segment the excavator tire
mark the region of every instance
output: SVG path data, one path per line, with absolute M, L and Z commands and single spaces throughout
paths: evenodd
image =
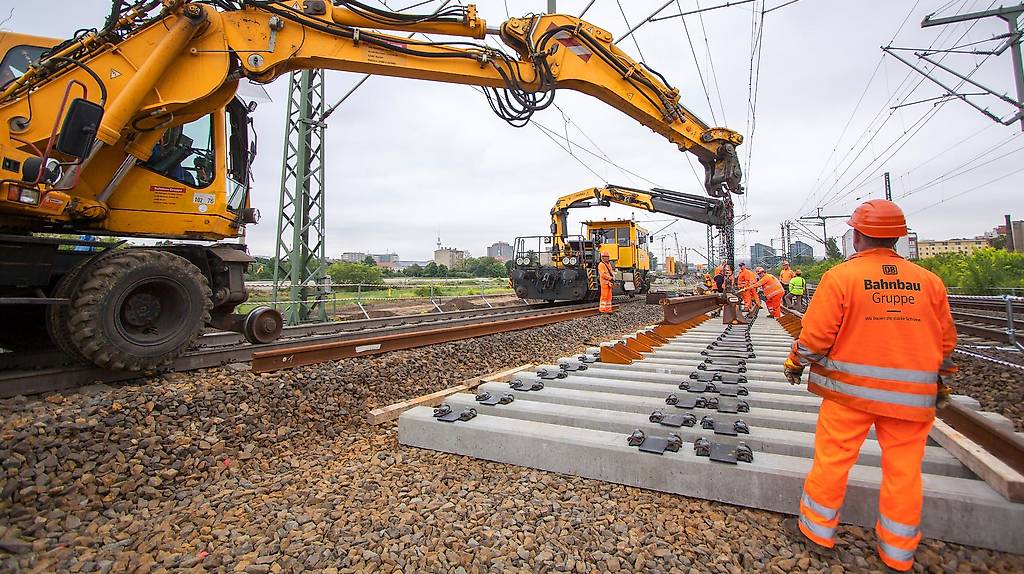
M 83 362 L 87 361 L 86 357 L 79 351 L 72 341 L 72 336 L 70 327 L 71 305 L 64 305 L 49 305 L 46 310 L 46 327 L 50 340 L 64 353 L 72 360 L 78 362 Z M 84 262 L 70 269 L 58 282 L 52 294 L 53 297 L 70 299 L 74 295 L 76 286 L 81 273 L 94 260 Z
M 70 307 L 70 331 L 72 344 L 84 358 L 100 367 L 114 370 L 143 371 L 159 369 L 183 353 L 192 343 L 210 318 L 212 293 L 207 280 L 197 267 L 184 258 L 167 252 L 145 249 L 126 249 L 107 256 L 82 270 Z

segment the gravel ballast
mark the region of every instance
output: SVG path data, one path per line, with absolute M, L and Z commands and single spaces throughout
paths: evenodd
M 840 555 L 826 565 L 789 540 L 781 526 L 781 515 L 399 446 L 394 424 L 369 427 L 362 417 L 369 409 L 445 388 L 472 377 L 529 362 L 549 361 L 658 320 L 657 306 L 628 305 L 612 317 L 592 317 L 529 330 L 262 375 L 227 368 L 186 373 L 114 387 L 99 386 L 73 394 L 1 401 L 0 571 L 81 572 L 483 572 L 487 571 L 648 572 L 866 572 L 882 569 L 873 552 L 874 534 L 861 528 L 842 528 Z M 927 540 L 918 552 L 918 569 L 933 572 L 1024 571 L 1024 558 Z

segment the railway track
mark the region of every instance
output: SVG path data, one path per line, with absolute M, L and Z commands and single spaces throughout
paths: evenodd
M 175 360 L 168 368 L 156 373 L 143 373 L 106 370 L 83 364 L 60 364 L 67 358 L 53 352 L 0 355 L 0 398 L 22 395 L 30 395 L 76 388 L 92 384 L 118 382 L 171 372 L 183 372 L 252 361 L 255 354 L 265 357 L 288 357 L 310 348 L 319 350 L 320 354 L 276 367 L 288 367 L 351 356 L 368 355 L 395 349 L 431 344 L 485 334 L 534 326 L 595 314 L 598 306 L 593 303 L 570 303 L 544 303 L 416 315 L 410 315 L 287 327 L 278 341 L 262 345 L 251 345 L 239 334 L 223 332 L 208 333 L 199 338 L 192 350 Z M 342 348 L 347 346 L 355 349 L 353 353 L 324 358 L 323 348 Z M 404 341 L 402 345 L 376 343 L 377 338 L 389 341 Z M 263 370 L 275 370 L 265 362 Z M 26 362 L 33 364 L 35 368 L 23 367 Z

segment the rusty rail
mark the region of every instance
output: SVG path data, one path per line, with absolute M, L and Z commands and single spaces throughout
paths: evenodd
M 700 315 L 715 310 L 727 302 L 724 294 L 711 294 L 664 298 L 660 300 L 664 315 L 663 324 L 677 325 L 689 321 Z
M 581 309 L 561 310 L 501 320 L 395 334 L 382 335 L 342 341 L 290 347 L 252 353 L 252 372 L 267 372 L 341 359 L 373 355 L 398 350 L 407 349 L 546 325 L 563 321 L 596 315 L 598 311 L 597 306 L 588 306 Z

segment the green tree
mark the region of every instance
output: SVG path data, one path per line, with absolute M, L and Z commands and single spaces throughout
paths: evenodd
M 337 262 L 331 265 L 327 268 L 327 272 L 334 284 L 357 284 L 372 285 L 383 284 L 380 268 L 362 263 Z
M 836 259 L 843 260 L 842 253 L 837 244 L 836 237 L 831 237 L 833 238 L 829 238 L 826 244 L 826 259 Z
M 375 260 L 372 256 L 368 255 L 362 260 L 363 264 L 371 266 L 377 266 L 377 264 Z
M 437 266 L 437 277 L 448 277 L 449 273 L 449 268 L 443 264 Z
M 424 272 L 424 268 L 418 264 L 412 264 L 402 271 L 404 276 L 411 277 L 419 277 L 423 276 Z
M 428 277 L 438 277 L 438 266 L 435 262 L 431 261 L 423 269 L 423 276 Z

